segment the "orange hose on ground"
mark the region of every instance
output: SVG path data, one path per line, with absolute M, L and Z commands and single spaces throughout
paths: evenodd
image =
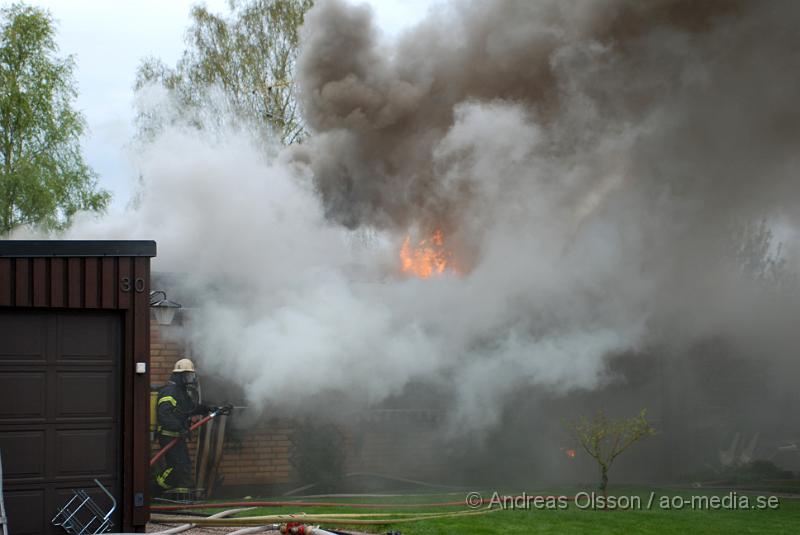
M 179 505 L 150 505 L 150 511 L 171 511 L 225 507 L 241 507 L 245 506 L 256 507 L 283 507 L 287 506 L 318 507 L 363 508 L 371 509 L 394 508 L 419 508 L 442 507 L 465 506 L 465 500 L 460 501 L 427 503 L 405 504 L 393 504 L 330 502 L 275 501 L 249 501 L 193 504 Z M 476 507 L 490 504 L 491 500 L 484 499 L 479 503 L 469 505 Z M 542 499 L 559 498 L 560 496 L 546 496 Z M 571 497 L 564 496 L 568 501 Z M 524 496 L 529 499 L 533 496 Z

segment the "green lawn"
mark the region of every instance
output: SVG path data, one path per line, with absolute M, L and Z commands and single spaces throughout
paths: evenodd
M 504 510 L 480 516 L 438 519 L 381 526 L 360 527 L 364 532 L 383 533 L 390 530 L 400 531 L 403 535 L 462 534 L 474 535 L 489 534 L 674 534 L 781 534 L 800 533 L 800 499 L 780 496 L 778 509 L 752 510 L 692 510 L 688 505 L 681 510 L 665 510 L 659 507 L 661 499 L 678 496 L 688 500 L 693 496 L 728 496 L 728 491 L 679 491 L 664 489 L 653 489 L 655 496 L 651 510 L 646 508 L 652 489 L 614 489 L 611 495 L 631 497 L 638 496 L 641 501 L 641 510 L 602 510 L 580 509 L 571 501 L 564 510 L 533 509 L 529 510 Z M 346 503 L 427 503 L 448 502 L 463 499 L 463 494 L 442 494 L 436 495 L 323 500 L 341 502 L 343 507 L 287 507 L 261 508 L 238 516 L 248 516 L 303 512 L 332 514 L 337 513 L 446 512 L 462 510 L 466 507 L 427 508 L 414 510 L 406 509 L 359 509 L 347 508 Z M 562 489 L 559 493 L 572 497 L 579 491 Z M 756 495 L 738 491 L 737 496 L 746 496 L 752 503 Z M 487 500 L 494 491 L 487 491 L 482 494 Z M 503 494 L 517 495 L 517 491 Z

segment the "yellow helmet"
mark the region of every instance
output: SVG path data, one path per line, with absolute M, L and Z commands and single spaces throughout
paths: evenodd
M 195 372 L 195 368 L 193 362 L 189 359 L 184 358 L 177 361 L 174 366 L 173 372 Z

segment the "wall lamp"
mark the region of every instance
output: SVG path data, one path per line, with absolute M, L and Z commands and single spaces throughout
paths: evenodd
M 165 292 L 160 290 L 150 291 L 149 299 L 149 304 L 153 311 L 156 322 L 160 325 L 170 325 L 174 318 L 176 311 L 183 306 L 182 305 L 173 301 L 168 300 Z

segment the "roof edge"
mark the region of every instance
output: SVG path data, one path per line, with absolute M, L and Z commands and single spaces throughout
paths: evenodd
M 156 242 L 151 240 L 0 240 L 0 257 L 108 257 L 112 256 L 121 257 L 156 257 Z

